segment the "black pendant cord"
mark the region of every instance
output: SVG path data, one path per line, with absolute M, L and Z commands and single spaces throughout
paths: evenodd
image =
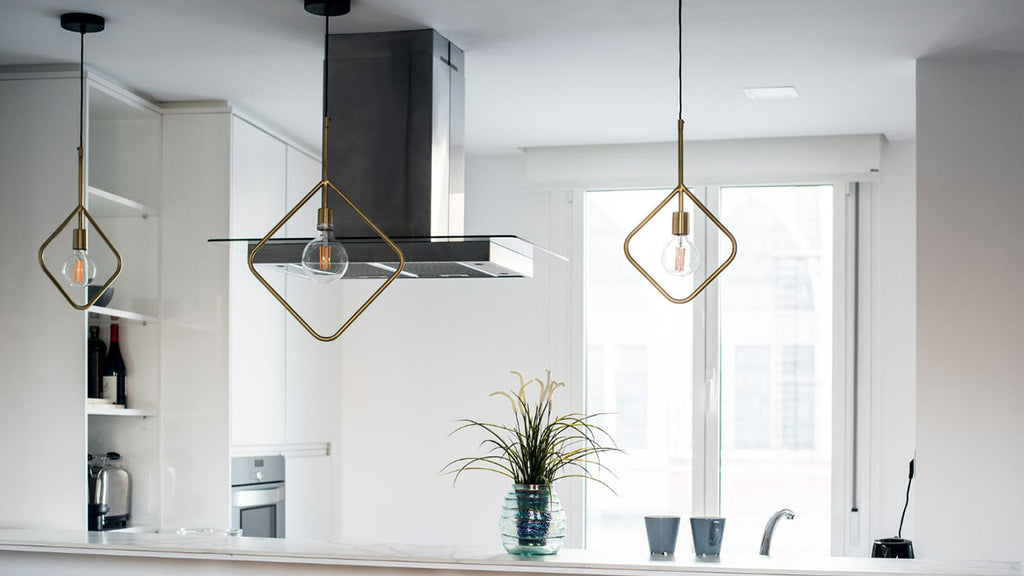
M 85 111 L 84 104 L 85 91 L 84 72 L 84 41 L 86 33 L 85 25 L 83 24 L 80 30 L 80 88 L 79 93 L 80 101 L 79 144 L 77 152 L 78 160 L 78 206 L 84 206 L 84 193 L 83 171 L 84 153 L 84 115 Z M 78 229 L 83 229 L 85 224 L 83 212 L 78 212 Z
M 682 63 L 682 0 L 678 0 L 678 96 L 679 100 L 678 105 L 678 120 L 682 120 L 683 94 Z
M 323 83 L 323 100 L 322 104 L 323 108 L 323 116 L 326 120 L 328 116 L 328 85 L 329 63 L 329 52 L 328 48 L 329 34 L 329 20 L 330 16 L 328 12 L 325 16 L 324 58 Z
M 80 35 L 80 121 L 79 144 L 79 148 L 82 149 L 84 140 L 84 93 L 85 89 L 84 80 L 84 41 L 86 32 L 83 25 Z
M 912 482 L 914 475 L 914 459 L 912 459 L 910 463 L 908 483 L 906 495 L 905 505 L 902 512 L 897 538 L 902 538 L 902 530 L 906 513 L 909 503 L 910 494 Z

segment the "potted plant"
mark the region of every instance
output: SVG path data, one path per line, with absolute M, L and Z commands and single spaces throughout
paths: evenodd
M 555 554 L 562 546 L 565 536 L 565 515 L 552 484 L 560 479 L 576 477 L 593 480 L 607 487 L 607 483 L 592 475 L 591 469 L 605 469 L 600 460 L 601 453 L 619 450 L 606 432 L 591 421 L 600 414 L 552 414 L 552 400 L 554 392 L 566 384 L 552 379 L 548 370 L 545 383 L 536 378 L 527 379 L 519 372 L 511 371 L 520 381 L 518 389 L 493 392 L 490 396 L 503 396 L 511 402 L 514 418 L 513 424 L 507 425 L 464 419 L 452 434 L 468 429 L 482 430 L 485 436 L 480 445 L 487 450 L 483 455 L 460 458 L 448 463 L 443 471 L 455 475 L 455 482 L 466 470 L 482 470 L 498 473 L 511 479 L 514 485 L 505 498 L 501 521 L 503 547 L 510 553 L 525 555 Z M 526 393 L 533 384 L 539 389 L 536 401 L 531 403 Z

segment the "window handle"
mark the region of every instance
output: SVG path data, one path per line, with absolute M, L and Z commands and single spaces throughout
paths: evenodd
M 706 368 L 707 378 L 706 377 L 705 401 L 704 411 L 706 415 L 712 414 L 716 411 L 718 404 L 717 396 L 718 392 L 717 367 L 711 366 Z

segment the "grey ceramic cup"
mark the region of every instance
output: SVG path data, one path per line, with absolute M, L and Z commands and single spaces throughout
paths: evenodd
M 651 555 L 670 555 L 674 554 L 680 523 L 680 516 L 644 516 L 645 524 Z
M 690 521 L 695 553 L 698 556 L 706 556 L 717 557 L 720 553 L 725 523 L 725 518 L 717 517 L 691 517 Z

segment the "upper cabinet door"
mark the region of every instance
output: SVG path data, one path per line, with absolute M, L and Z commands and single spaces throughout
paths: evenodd
M 340 386 L 340 341 L 326 343 L 318 341 L 307 333 L 303 327 L 289 315 L 286 319 L 287 347 L 287 396 L 286 437 L 288 443 L 322 443 L 330 441 L 333 418 L 338 412 L 337 399 Z M 331 326 L 316 324 L 317 320 L 344 319 L 340 298 L 330 298 L 325 292 L 337 294 L 335 285 L 325 289 L 299 277 L 290 276 L 287 281 L 289 301 L 308 319 L 325 332 Z M 320 162 L 293 148 L 288 148 L 288 208 L 294 207 L 321 179 Z M 290 237 L 312 237 L 315 233 L 317 210 L 320 203 L 318 197 L 312 199 L 289 222 L 288 232 Z M 320 312 L 311 319 L 313 310 Z
M 230 257 L 230 393 L 232 445 L 279 444 L 285 442 L 285 310 L 249 271 L 243 249 Z M 286 144 L 237 117 L 232 122 L 230 235 L 236 238 L 258 238 L 266 234 L 285 213 L 287 163 Z M 282 295 L 286 293 L 283 279 L 272 273 L 267 278 Z
M 34 81 L 0 81 L 0 258 L 5 270 L 0 276 L 0 327 L 0 361 L 4 374 L 4 383 L 0 388 L 0 419 L 6 432 L 0 442 L 6 462 L 18 463 L 30 474 L 0 473 L 0 489 L 6 495 L 0 521 L 4 526 L 45 526 L 61 529 L 85 530 L 86 522 L 85 461 L 84 457 L 85 347 L 84 315 L 70 307 L 40 270 L 35 254 L 40 244 L 75 205 L 77 179 L 75 150 L 78 136 L 78 78 Z M 54 241 L 46 258 L 59 274 L 60 264 L 71 252 L 70 230 Z M 85 298 L 84 290 L 74 296 Z

